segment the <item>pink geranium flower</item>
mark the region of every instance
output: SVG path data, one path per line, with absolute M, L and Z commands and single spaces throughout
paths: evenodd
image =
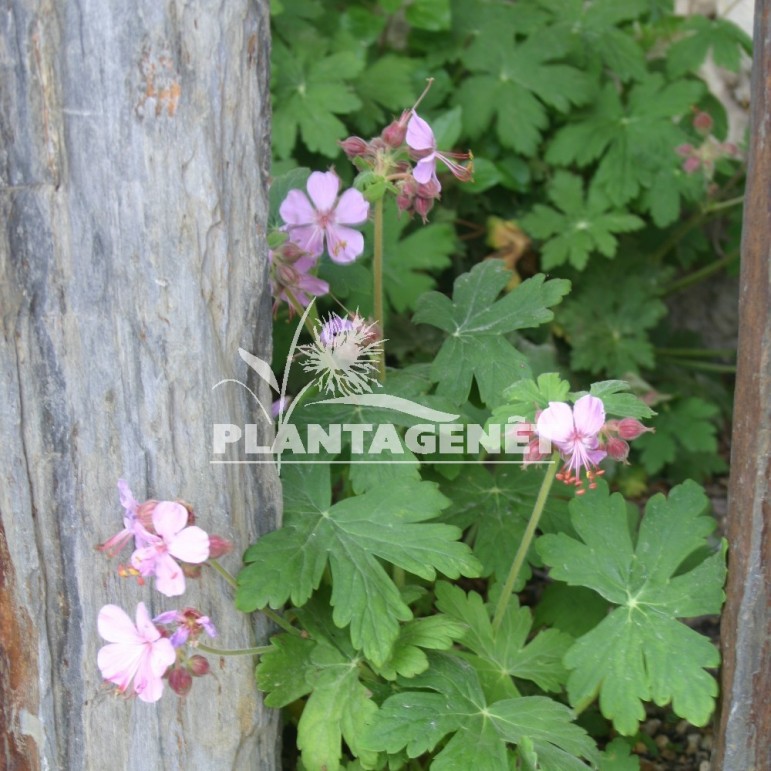
M 145 531 L 144 536 L 147 545 L 136 550 L 131 557 L 132 566 L 144 577 L 155 575 L 155 588 L 167 596 L 181 595 L 185 590 L 185 576 L 175 558 L 187 563 L 198 564 L 206 561 L 209 557 L 210 547 L 208 533 L 196 526 L 187 526 L 188 512 L 179 502 L 161 501 L 155 507 L 152 517 L 155 534 Z
M 432 181 L 438 185 L 438 180 L 436 174 L 436 162 L 441 161 L 460 181 L 469 181 L 473 175 L 470 167 L 463 166 L 452 159 L 464 160 L 470 158 L 470 154 L 461 154 L 442 152 L 437 151 L 435 136 L 429 124 L 413 111 L 412 115 L 407 126 L 406 142 L 409 147 L 419 159 L 413 171 L 413 177 L 419 184 L 426 184 Z
M 333 261 L 339 263 L 350 263 L 363 253 L 364 244 L 362 233 L 348 226 L 361 225 L 366 221 L 369 211 L 369 205 L 360 192 L 354 189 L 348 189 L 338 198 L 340 179 L 335 173 L 331 172 L 312 172 L 307 183 L 308 194 L 298 189 L 291 189 L 279 208 L 280 215 L 284 221 L 291 240 L 312 257 L 319 257 L 325 249 Z
M 541 412 L 537 420 L 537 431 L 540 436 L 549 439 L 557 448 L 565 461 L 565 466 L 557 478 L 566 483 L 582 487 L 581 472 L 585 469 L 590 482 L 590 488 L 594 486 L 594 477 L 602 473 L 596 471 L 597 464 L 607 456 L 606 450 L 600 449 L 599 434 L 605 423 L 605 410 L 602 401 L 595 396 L 585 395 L 576 401 L 572 409 L 568 404 L 560 402 L 550 402 L 549 407 Z
M 97 663 L 104 679 L 117 685 L 121 692 L 126 692 L 133 678 L 133 690 L 142 701 L 155 702 L 161 697 L 163 689 L 162 677 L 168 667 L 176 661 L 176 653 L 170 640 L 164 637 L 152 622 L 144 604 L 140 602 L 136 610 L 136 626 L 120 607 L 108 604 L 100 610 L 97 621 L 99 634 L 110 644 L 104 646 L 98 651 Z

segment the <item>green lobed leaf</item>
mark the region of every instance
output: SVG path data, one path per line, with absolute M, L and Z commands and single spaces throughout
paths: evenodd
M 546 161 L 553 164 L 586 166 L 595 161 L 600 161 L 591 186 L 603 191 L 614 206 L 622 206 L 652 184 L 655 174 L 663 169 L 673 169 L 679 166 L 680 160 L 674 151 L 675 147 L 688 141 L 688 137 L 673 119 L 687 113 L 699 100 L 704 90 L 703 83 L 685 80 L 667 84 L 659 74 L 653 74 L 631 87 L 626 93 L 626 105 L 612 83 L 605 87 L 591 109 L 558 131 L 546 155 Z M 672 152 L 662 152 L 662 148 L 669 148 Z
M 595 760 L 596 754 L 593 743 L 582 729 L 572 723 L 570 710 L 546 697 L 524 697 L 501 700 L 488 705 L 474 669 L 459 657 L 446 654 L 429 654 L 430 669 L 408 682 L 411 688 L 426 689 L 433 692 L 410 690 L 389 697 L 383 704 L 369 731 L 367 742 L 370 747 L 393 753 L 405 747 L 408 757 L 416 757 L 434 749 L 446 735 L 454 734 L 432 761 L 432 769 L 482 769 L 486 771 L 510 771 L 509 756 L 506 744 L 524 742 L 531 751 L 548 760 L 540 766 L 546 771 L 584 771 L 587 767 L 579 757 Z
M 340 767 L 343 738 L 351 750 L 370 767 L 375 761 L 376 753 L 366 747 L 362 740 L 377 713 L 377 707 L 371 699 L 371 693 L 358 679 L 358 661 L 348 659 L 332 646 L 320 644 L 316 648 L 311 657 L 316 667 L 312 691 L 305 705 L 298 724 L 297 746 L 302 752 L 303 764 L 310 769 L 325 769 L 329 771 L 337 771 Z
M 740 69 L 742 53 L 752 56 L 752 39 L 736 24 L 724 18 L 709 19 L 703 15 L 693 14 L 682 23 L 683 36 L 672 44 L 667 52 L 667 71 L 671 77 L 677 77 L 689 72 L 695 72 L 704 62 L 710 51 L 717 66 L 736 72 Z
M 647 471 L 652 474 L 660 472 L 665 466 L 676 461 L 681 453 L 717 453 L 717 428 L 714 422 L 720 410 L 714 405 L 698 397 L 690 397 L 662 405 L 661 411 L 651 425 L 656 429 L 655 434 L 647 434 L 636 441 L 641 451 L 641 460 Z
M 570 503 L 573 524 L 581 540 L 562 534 L 541 536 L 536 549 L 550 568 L 553 577 L 571 584 L 591 588 L 619 607 L 573 645 L 563 660 L 572 671 L 567 682 L 570 702 L 581 710 L 599 694 L 600 709 L 621 734 L 632 735 L 645 715 L 643 702 L 651 700 L 662 706 L 671 701 L 675 712 L 695 725 L 704 725 L 712 713 L 718 685 L 706 669 L 718 666 L 719 654 L 710 641 L 676 619 L 719 612 L 724 598 L 725 554 L 719 551 L 685 572 L 678 573 L 679 566 L 703 544 L 715 521 L 703 515 L 708 502 L 703 490 L 691 481 L 672 489 L 668 498 L 660 494 L 650 499 L 635 542 L 626 517 L 624 500 L 619 494 L 609 495 L 606 483 L 601 481 L 596 490 Z
M 498 260 L 485 260 L 455 281 L 452 299 L 436 292 L 427 293 L 420 299 L 418 309 L 413 318 L 413 322 L 431 324 L 449 333 L 432 366 L 432 377 L 438 384 L 437 393 L 461 404 L 467 400 L 473 380 L 477 380 L 482 400 L 488 405 L 499 401 L 504 388 L 527 373 L 525 359 L 502 335 L 517 330 L 535 326 L 549 321 L 554 317 L 550 307 L 560 302 L 569 289 L 569 282 L 561 279 L 545 280 L 543 274 L 530 278 L 500 299 L 495 301 L 511 275 Z
M 438 650 L 449 650 L 456 640 L 460 639 L 465 632 L 465 625 L 446 615 L 437 614 L 428 617 L 413 619 L 402 626 L 390 657 L 378 670 L 379 674 L 388 680 L 393 680 L 398 675 L 409 678 L 425 671 L 429 665 L 427 656 L 423 649 Z
M 516 465 L 498 467 L 494 474 L 480 465 L 467 465 L 456 479 L 443 483 L 442 490 L 452 502 L 442 518 L 464 529 L 472 526 L 470 539 L 475 554 L 481 561 L 484 575 L 494 575 L 498 581 L 504 581 L 523 536 L 527 521 L 533 509 L 544 475 L 543 470 L 532 468 L 524 472 Z M 566 507 L 565 501 L 552 495 L 547 501 L 544 516 L 545 526 L 550 520 L 559 521 L 565 517 Z M 526 560 L 517 590 L 522 586 L 530 575 L 529 564 Z
M 586 370 L 592 373 L 604 372 L 616 377 L 625 377 L 642 369 L 655 366 L 653 347 L 647 334 L 667 312 L 666 306 L 659 298 L 655 274 L 631 272 L 627 266 L 617 263 L 602 270 L 593 271 L 583 286 L 568 299 L 559 314 L 559 321 L 571 346 L 571 365 L 574 370 Z
M 274 72 L 272 89 L 274 98 L 273 125 L 273 150 L 279 158 L 288 158 L 292 153 L 298 133 L 309 150 L 334 158 L 339 152 L 338 140 L 345 136 L 345 126 L 335 115 L 349 113 L 360 108 L 361 102 L 353 91 L 351 80 L 361 72 L 364 63 L 353 51 L 327 52 L 327 41 L 321 41 L 303 47 L 290 49 L 281 43 L 275 43 L 273 52 Z
M 236 606 L 247 613 L 264 606 L 279 607 L 290 598 L 297 607 L 303 605 L 318 586 L 327 563 L 331 569 L 333 618 L 338 627 L 350 626 L 351 640 L 378 666 L 385 662 L 399 633 L 399 622 L 409 620 L 413 616 L 378 559 L 384 559 L 427 580 L 432 580 L 438 570 L 450 577 L 477 574 L 480 566 L 466 545 L 457 541 L 462 531 L 445 524 L 424 522 L 437 516 L 448 503 L 433 484 L 405 479 L 398 486 L 382 485 L 355 497 L 330 505 L 328 465 L 287 466 L 284 478 L 285 500 L 284 528 L 265 535 L 244 554 L 246 567 L 239 573 Z
M 532 235 L 544 241 L 542 245 L 542 267 L 547 270 L 568 262 L 580 271 L 584 268 L 591 253 L 598 252 L 607 257 L 614 257 L 619 243 L 613 234 L 633 231 L 642 228 L 644 223 L 640 218 L 618 209 L 611 209 L 604 197 L 590 196 L 585 200 L 581 178 L 567 172 L 558 171 L 553 178 L 548 195 L 561 211 L 539 204 L 521 219 L 522 227 Z
M 625 380 L 608 380 L 593 383 L 588 393 L 599 398 L 603 401 L 605 409 L 607 415 L 623 418 L 628 417 L 640 419 L 650 418 L 656 414 L 645 402 L 631 392 L 631 385 Z M 584 391 L 572 393 L 570 398 L 574 401 L 587 393 Z
M 511 26 L 500 27 L 493 22 L 492 26 L 484 24 L 480 33 L 462 54 L 463 63 L 473 74 L 462 82 L 456 97 L 463 110 L 464 129 L 471 139 L 481 136 L 495 119 L 496 134 L 502 145 L 527 155 L 533 155 L 548 124 L 546 105 L 566 113 L 571 106 L 585 103 L 590 98 L 593 86 L 591 80 L 586 74 L 571 66 L 555 62 L 561 55 L 555 36 L 539 30 L 523 41 L 515 41 Z
M 482 677 L 482 683 L 494 686 L 485 689 L 488 694 L 520 695 L 515 691 L 511 694 L 506 687 L 512 678 L 531 681 L 544 691 L 559 691 L 567 678 L 561 659 L 574 639 L 554 629 L 542 631 L 531 639 L 532 615 L 528 608 L 519 606 L 515 599 L 511 600 L 498 632 L 493 630 L 488 610 L 479 594 L 472 592 L 466 594 L 458 587 L 441 582 L 436 585 L 437 608 L 449 616 L 466 624 L 466 631 L 460 641 L 479 657 L 479 663 L 471 661 Z

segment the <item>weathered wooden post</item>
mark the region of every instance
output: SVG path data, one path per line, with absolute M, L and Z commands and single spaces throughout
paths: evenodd
M 767 0 L 756 0 L 749 168 L 745 199 L 740 292 L 739 343 L 732 448 L 728 527 L 730 544 L 727 601 L 721 625 L 721 643 L 723 659 L 722 700 L 719 738 L 712 764 L 714 771 L 763 771 L 771 768 L 771 611 L 769 589 L 771 578 L 771 3 Z
M 155 706 L 117 698 L 102 683 L 96 664 L 98 609 L 112 601 L 132 614 L 140 599 L 155 613 L 192 604 L 211 615 L 221 632 L 216 644 L 234 648 L 259 642 L 263 632 L 234 611 L 228 587 L 210 570 L 182 598 L 168 598 L 115 574 L 116 563 L 93 549 L 122 526 L 115 481 L 125 476 L 138 499 L 182 497 L 194 504 L 200 526 L 236 541 L 237 551 L 222 561 L 236 571 L 242 550 L 258 533 L 276 526 L 279 484 L 266 466 L 211 466 L 213 422 L 255 422 L 245 389 L 212 386 L 224 377 L 247 378 L 237 347 L 270 358 L 270 305 L 266 287 L 266 186 L 270 155 L 268 97 L 269 24 L 267 0 L 134 0 L 130 2 L 8 0 L 0 14 L 0 309 L 2 324 L 0 426 L 3 454 L 0 490 L 0 767 L 10 769 L 276 769 L 276 717 L 265 709 L 254 686 L 250 659 L 213 660 L 213 674 L 197 681 L 186 700 L 168 690 Z

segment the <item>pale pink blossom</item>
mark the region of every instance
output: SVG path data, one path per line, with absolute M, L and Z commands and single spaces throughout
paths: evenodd
M 183 571 L 176 560 L 192 564 L 200 564 L 208 559 L 210 551 L 209 537 L 205 531 L 196 526 L 187 526 L 188 512 L 181 504 L 169 501 L 161 501 L 155 507 L 152 518 L 155 534 L 146 531 L 144 535 L 147 545 L 136 550 L 131 557 L 132 566 L 144 577 L 155 575 L 155 589 L 168 596 L 181 595 L 185 590 L 185 579 Z
M 97 621 L 99 634 L 109 643 L 98 651 L 97 663 L 104 679 L 117 685 L 121 692 L 126 693 L 133 679 L 133 692 L 144 702 L 155 702 L 161 697 L 163 689 L 162 678 L 165 672 L 176 660 L 176 653 L 170 640 L 164 637 L 152 622 L 144 604 L 140 602 L 136 609 L 136 626 L 120 607 L 108 604 L 100 610 Z
M 413 111 L 412 115 L 407 126 L 406 143 L 419 160 L 413 170 L 413 177 L 419 184 L 426 184 L 432 181 L 438 184 L 436 173 L 436 162 L 441 161 L 460 181 L 469 181 L 472 176 L 472 170 L 470 166 L 463 166 L 452 159 L 466 160 L 470 158 L 470 154 L 462 154 L 442 152 L 438 151 L 434 134 L 429 124 Z
M 340 179 L 335 173 L 331 172 L 312 172 L 307 183 L 307 194 L 299 189 L 290 190 L 280 207 L 279 211 L 291 240 L 312 257 L 318 257 L 326 250 L 332 260 L 338 263 L 350 263 L 362 254 L 364 247 L 363 234 L 349 226 L 357 226 L 365 223 L 369 212 L 369 205 L 360 192 L 352 188 L 347 190 L 339 198 Z
M 581 479 L 581 470 L 586 470 L 592 488 L 594 477 L 600 473 L 596 471 L 597 464 L 607 456 L 606 451 L 600 448 L 599 434 L 605 422 L 605 410 L 601 399 L 591 395 L 585 395 L 577 400 L 573 408 L 562 402 L 550 402 L 549 407 L 541 412 L 537 420 L 537 431 L 540 436 L 550 440 L 556 447 L 565 461 L 565 465 L 558 478 L 567 483 L 580 487 L 583 483 Z

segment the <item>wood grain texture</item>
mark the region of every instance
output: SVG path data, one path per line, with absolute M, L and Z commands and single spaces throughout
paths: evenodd
M 276 769 L 276 715 L 265 709 L 253 682 L 253 662 L 247 659 L 212 660 L 213 674 L 195 682 L 191 694 L 182 701 L 168 689 L 157 706 L 117 698 L 102 683 L 96 664 L 98 609 L 111 601 L 132 612 L 141 599 L 155 612 L 192 604 L 213 617 L 224 648 L 263 642 L 266 629 L 234 611 L 231 592 L 214 573 L 192 582 L 184 598 L 168 598 L 116 575 L 115 564 L 93 548 L 122 527 L 115 480 L 126 477 L 137 498 L 182 498 L 194 504 L 200 526 L 236 541 L 236 551 L 222 562 L 237 571 L 243 547 L 277 523 L 280 511 L 279 481 L 268 467 L 210 465 L 213 422 L 261 422 L 245 389 L 212 386 L 223 378 L 248 379 L 238 346 L 269 360 L 271 324 L 265 237 L 269 159 L 269 24 L 267 0 L 131 0 L 7 0 L 0 14 L 0 313 L 2 320 L 0 427 L 3 449 L 0 491 L 0 719 L 3 723 L 0 766 L 9 769 Z
M 726 604 L 721 624 L 722 672 L 722 700 L 719 740 L 712 763 L 714 771 L 765 771 L 771 768 L 771 624 L 769 588 L 771 584 L 771 394 L 771 158 L 771 3 L 767 0 L 757 0 L 752 85 L 750 158 L 745 201 L 740 288 L 740 321 L 728 515 L 729 569 Z

